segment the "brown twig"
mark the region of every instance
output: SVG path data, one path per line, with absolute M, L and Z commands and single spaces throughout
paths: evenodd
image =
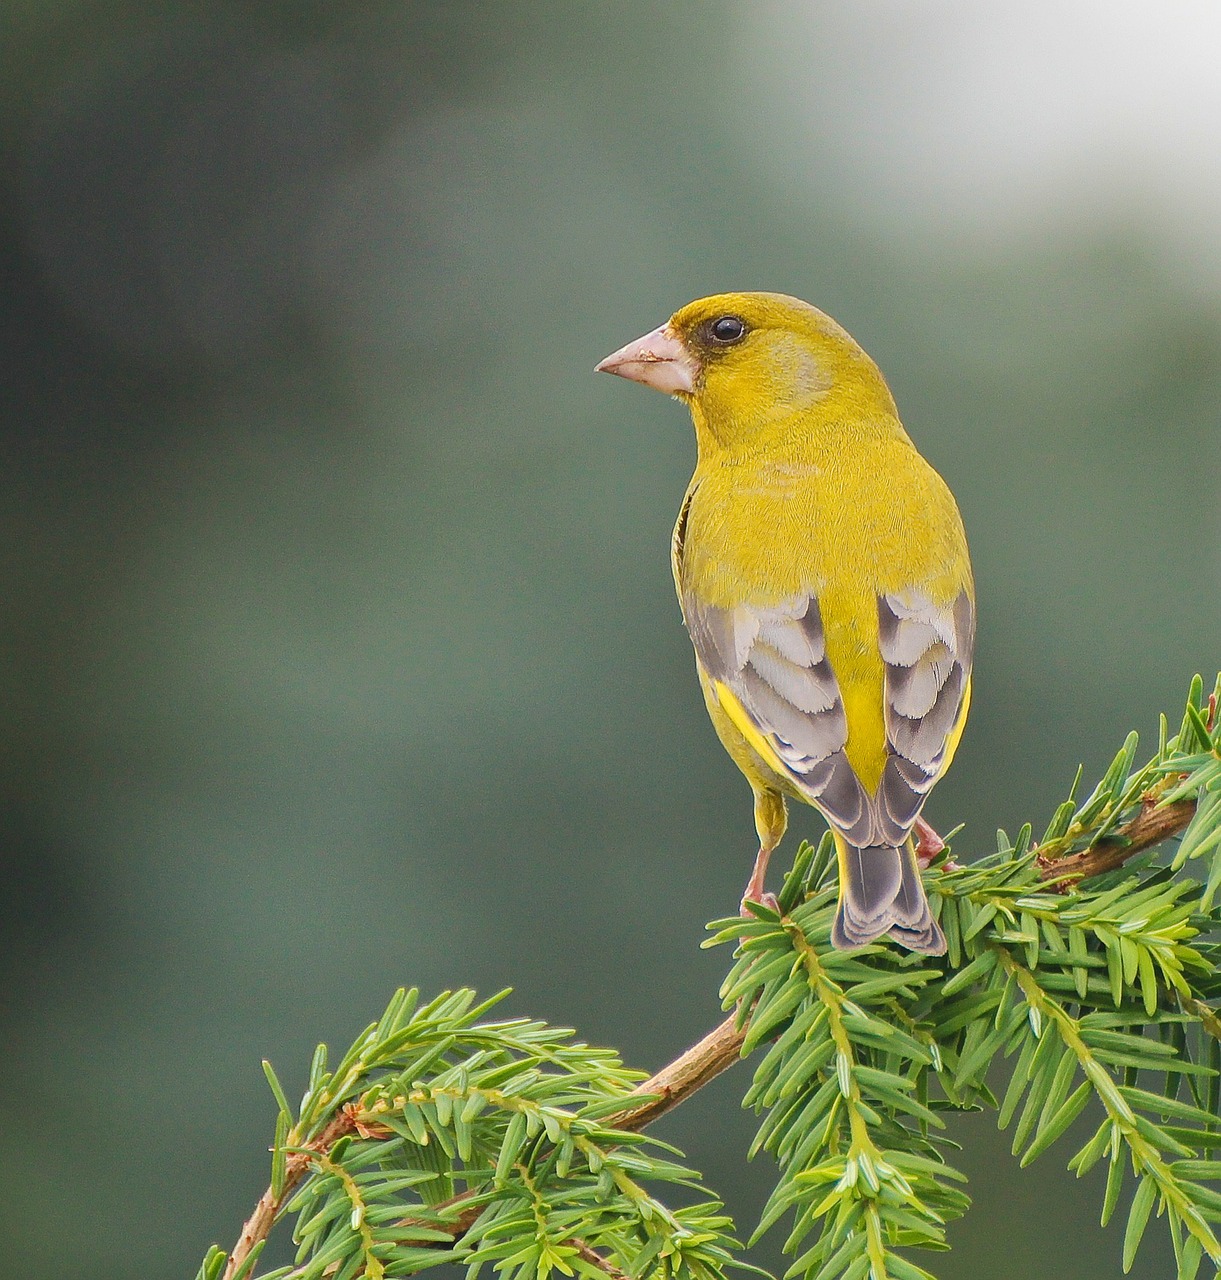
M 673 1108 L 731 1066 L 739 1059 L 746 1032 L 746 1026 L 739 1027 L 734 1013 L 702 1039 L 635 1089 L 633 1094 L 646 1095 L 645 1100 L 607 1118 L 606 1126 L 634 1132 L 642 1129 Z
M 1040 871 L 1044 880 L 1055 882 L 1086 879 L 1118 868 L 1134 855 L 1175 835 L 1185 829 L 1196 811 L 1196 801 L 1188 799 L 1164 805 L 1145 804 L 1134 819 L 1097 843 L 1076 854 L 1045 863 Z
M 607 1126 L 633 1132 L 641 1130 L 682 1102 L 739 1060 L 746 1032 L 735 1014 L 632 1091 L 644 1100 L 605 1119 Z M 1084 851 L 1044 864 L 1041 878 L 1052 883 L 1083 880 L 1116 869 L 1134 855 L 1183 831 L 1195 813 L 1195 801 L 1184 800 L 1165 805 L 1147 803 L 1133 820 Z M 360 1129 L 361 1117 L 351 1104 L 341 1110 L 303 1151 L 288 1155 L 283 1187 L 278 1197 L 268 1187 L 245 1226 L 224 1271 L 223 1280 L 230 1280 L 258 1242 L 266 1237 L 282 1209 L 306 1173 L 313 1155 L 325 1154 L 338 1139 Z M 448 1227 L 457 1239 L 473 1224 L 481 1210 L 462 1211 Z M 578 1249 L 588 1249 L 588 1260 L 614 1278 L 620 1275 L 611 1264 L 578 1241 Z M 460 1204 L 473 1193 L 465 1192 L 433 1210 Z
M 254 1247 L 267 1237 L 281 1210 L 293 1194 L 307 1171 L 313 1156 L 326 1154 L 340 1138 L 355 1131 L 358 1126 L 358 1111 L 349 1103 L 341 1108 L 310 1143 L 301 1150 L 287 1154 L 283 1182 L 279 1195 L 269 1186 L 263 1193 L 254 1211 L 246 1222 L 224 1271 L 222 1280 L 230 1280 L 246 1260 Z
M 626 1273 L 617 1268 L 604 1257 L 589 1246 L 586 1242 L 574 1238 L 571 1242 L 577 1249 L 578 1254 L 581 1258 L 595 1266 L 613 1280 L 629 1280 Z

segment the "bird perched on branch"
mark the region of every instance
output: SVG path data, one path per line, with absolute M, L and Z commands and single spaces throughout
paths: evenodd
M 673 533 L 673 573 L 709 714 L 724 747 L 752 786 L 760 848 L 742 902 L 762 900 L 767 861 L 787 827 L 786 796 L 816 806 L 831 826 L 838 852 L 840 895 L 831 939 L 838 948 L 860 947 L 887 933 L 910 950 L 941 955 L 946 943 L 925 896 L 912 834 L 929 791 L 952 761 L 967 717 L 975 624 L 972 576 L 960 514 L 946 484 L 916 450 L 900 422 L 893 398 L 878 368 L 849 334 L 828 316 L 801 300 L 771 293 L 727 293 L 692 302 L 660 327 L 608 356 L 596 367 L 673 395 L 687 404 L 694 422 L 699 458 Z

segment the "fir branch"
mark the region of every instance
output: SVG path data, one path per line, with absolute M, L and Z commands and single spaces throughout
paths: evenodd
M 773 1153 L 781 1175 L 755 1236 L 791 1213 L 792 1274 L 860 1280 L 932 1280 L 903 1251 L 944 1246 L 944 1224 L 970 1205 L 935 1136 L 944 1108 L 995 1107 L 1024 1166 L 1056 1144 L 1093 1096 L 1104 1106 L 1104 1123 L 1069 1163 L 1080 1175 L 1109 1156 L 1104 1221 L 1117 1209 L 1125 1162 L 1138 1176 L 1122 1247 L 1128 1268 L 1156 1205 L 1170 1228 L 1179 1280 L 1192 1280 L 1204 1256 L 1221 1261 L 1211 1223 L 1221 1219 L 1221 1020 L 1215 1007 L 1221 992 L 1221 728 L 1197 678 L 1176 737 L 1163 724 L 1155 757 L 1137 768 L 1132 734 L 1087 800 L 1076 801 L 1076 782 L 1036 847 L 1026 826 L 1015 841 L 998 832 L 997 853 L 966 866 L 936 863 L 927 885 L 950 947 L 941 965 L 882 944 L 843 954 L 828 945 L 836 878 L 830 840 L 800 849 L 773 911 L 718 922 L 712 943 L 733 943 L 737 957 L 722 991 L 730 1017 L 650 1079 L 625 1069 L 612 1053 L 573 1042 L 570 1032 L 523 1020 L 485 1023 L 471 992 L 447 993 L 425 1006 L 403 991 L 331 1071 L 320 1046 L 296 1117 L 269 1066 L 266 1074 L 279 1108 L 270 1181 L 231 1256 L 210 1249 L 200 1280 L 246 1280 L 275 1221 L 295 1214 L 298 1263 L 260 1280 L 405 1276 L 453 1259 L 511 1280 L 579 1273 L 584 1279 L 719 1280 L 737 1263 L 731 1223 L 715 1200 L 670 1209 L 653 1188 L 696 1186 L 697 1177 L 639 1132 L 745 1055 L 761 1053 L 745 1103 L 764 1115 L 753 1149 Z M 1003 1100 L 991 1096 L 988 1071 L 1002 1056 L 1013 1063 Z M 1179 834 L 1179 850 L 1159 865 L 1150 850 Z M 1192 861 L 1207 867 L 1203 885 L 1181 874 Z
M 1054 1137 L 1063 1132 L 1083 1107 L 1087 1092 L 1082 1090 L 1065 1100 L 1073 1079 L 1073 1058 L 1105 1109 L 1112 1132 L 1127 1145 L 1137 1177 L 1148 1179 L 1172 1221 L 1182 1223 L 1214 1262 L 1221 1267 L 1221 1244 L 1210 1228 L 1200 1204 L 1191 1196 L 1195 1188 L 1178 1177 L 1173 1166 L 1163 1159 L 1155 1133 L 1147 1124 L 1143 1126 L 1131 1103 L 1135 1090 L 1121 1088 L 1087 1041 L 1089 1033 L 1083 1031 L 1083 1023 L 1070 1016 L 1060 1002 L 1043 990 L 1034 974 L 1015 961 L 1004 947 L 997 948 L 1003 969 L 1014 976 L 1031 1010 L 1039 1013 L 1051 1026 L 1044 1032 L 1050 1044 L 1052 1027 L 1065 1051 L 1053 1082 L 1039 1104 Z M 1125 1241 L 1124 1271 L 1129 1270 L 1144 1224 L 1128 1231 Z M 1117 1143 L 1112 1143 L 1112 1164 L 1121 1159 Z M 1188 1149 L 1180 1146 L 1178 1154 L 1190 1157 Z M 1165 1099 L 1154 1098 L 1154 1106 L 1165 1105 Z M 1063 1108 L 1068 1118 L 1062 1122 L 1057 1119 Z M 1051 1143 L 1049 1138 L 1035 1153 Z
M 653 1098 L 638 1108 L 628 1109 L 612 1118 L 614 1127 L 632 1130 L 644 1128 L 739 1060 L 746 1033 L 736 1013 L 637 1088 L 636 1093 Z M 1194 800 L 1181 800 L 1168 805 L 1145 804 L 1134 818 L 1115 832 L 1102 849 L 1093 847 L 1055 862 L 1040 862 L 1040 878 L 1055 884 L 1067 880 L 1082 881 L 1116 869 L 1132 857 L 1183 832 L 1197 809 Z M 1197 1013 L 1204 1018 L 1208 1009 L 1221 1034 L 1221 1024 L 1206 1004 Z M 902 1018 L 904 1012 L 896 1005 L 896 1014 Z
M 279 1125 L 272 1180 L 225 1268 L 225 1276 L 242 1277 L 278 1216 L 294 1211 L 306 1263 L 276 1276 L 312 1280 L 336 1269 L 345 1276 L 384 1274 L 390 1261 L 415 1271 L 452 1256 L 457 1247 L 474 1269 L 486 1262 L 511 1271 L 526 1263 L 541 1275 L 555 1269 L 615 1275 L 650 1251 L 670 1275 L 715 1280 L 733 1263 L 734 1243 L 715 1201 L 671 1211 L 644 1185 L 652 1180 L 693 1186 L 698 1175 L 643 1148 L 635 1130 L 710 1078 L 707 1052 L 725 1066 L 740 1035 L 731 1022 L 705 1044 L 694 1072 L 680 1059 L 657 1076 L 658 1094 L 642 1091 L 640 1073 L 626 1072 L 609 1052 L 566 1042 L 571 1033 L 528 1022 L 475 1024 L 472 994 L 459 991 L 413 1013 L 415 996 L 400 992 L 381 1020 L 365 1032 L 331 1077 L 320 1049 L 298 1120 Z M 209 1280 L 220 1276 L 224 1255 L 213 1250 L 200 1273 Z M 402 1193 L 423 1195 L 412 1213 L 403 1214 Z M 471 1184 L 458 1194 L 437 1194 L 457 1181 Z M 284 1092 L 268 1073 L 284 1119 Z M 320 1129 L 317 1117 L 339 1104 Z M 298 1139 L 315 1128 L 312 1142 Z

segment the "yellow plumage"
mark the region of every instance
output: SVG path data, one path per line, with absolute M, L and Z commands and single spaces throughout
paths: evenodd
M 673 539 L 673 570 L 710 715 L 723 745 L 753 787 L 761 848 L 747 895 L 760 895 L 767 856 L 785 831 L 784 796 L 815 804 L 829 820 L 840 850 L 841 904 L 833 937 L 838 946 L 860 945 L 888 931 L 906 946 L 936 954 L 945 947 L 920 885 L 910 833 L 929 789 L 948 766 L 966 719 L 974 629 L 973 585 L 962 524 L 950 490 L 907 438 L 886 383 L 872 361 L 840 326 L 810 305 L 778 294 L 720 294 L 683 307 L 666 325 L 611 356 L 598 367 L 678 395 L 691 408 L 699 457 Z

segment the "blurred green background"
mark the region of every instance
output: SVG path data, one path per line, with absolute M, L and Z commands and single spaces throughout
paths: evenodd
M 654 1068 L 713 1025 L 726 954 L 698 951 L 704 922 L 734 907 L 754 851 L 748 792 L 707 726 L 671 586 L 667 540 L 694 454 L 681 408 L 591 371 L 596 360 L 697 295 L 728 288 L 783 289 L 814 301 L 846 324 L 886 371 L 910 432 L 957 492 L 973 546 L 981 619 L 974 719 L 929 815 L 942 829 L 966 821 L 960 852 L 988 850 L 995 826 L 1045 820 L 1080 760 L 1096 771 L 1133 726 L 1150 735 L 1196 671 L 1216 672 L 1221 539 L 1215 476 L 1221 384 L 1221 93 L 1212 63 L 1221 23 L 1209 4 L 700 3 L 264 3 L 5 0 L 0 100 L 0 291 L 6 341 L 0 437 L 4 652 L 0 1032 L 7 1085 L 0 1108 L 0 1256 L 22 1278 L 188 1276 L 210 1241 L 229 1245 L 267 1178 L 273 1108 L 258 1059 L 299 1089 L 315 1041 L 345 1044 L 399 985 L 516 987 L 508 1007 L 566 1024 Z M 1120 1239 L 1096 1228 L 1101 1189 L 1061 1173 L 1067 1149 L 1017 1176 L 990 1118 L 960 1125 L 976 1205 L 939 1268 L 943 1279 L 1118 1275 Z M 724 1077 L 664 1125 L 750 1231 L 771 1177 L 766 1159 L 747 1167 L 741 1072 Z M 1169 1248 L 1151 1230 L 1133 1274 L 1167 1275 Z M 786 847 L 819 828 L 806 813 Z M 775 1266 L 779 1236 L 752 1256 Z

